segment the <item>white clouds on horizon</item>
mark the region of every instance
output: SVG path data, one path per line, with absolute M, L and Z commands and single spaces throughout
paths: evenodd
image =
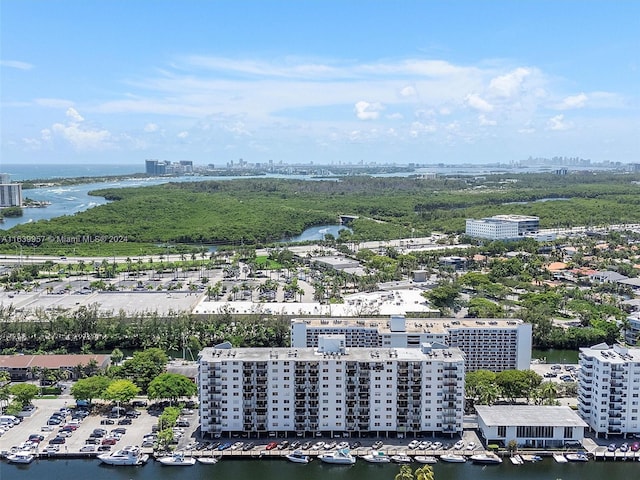
M 309 61 L 294 59 L 275 61 L 199 56 L 181 57 L 174 65 L 144 78 L 127 79 L 124 83 L 127 89 L 118 96 L 79 104 L 70 100 L 40 98 L 32 101 L 32 105 L 66 109 L 67 120 L 44 128 L 39 138 L 23 138 L 23 144 L 35 149 L 37 142 L 50 146 L 63 141 L 77 151 L 157 147 L 176 139 L 183 145 L 225 145 L 225 149 L 249 148 L 261 152 L 269 151 L 269 145 L 287 146 L 307 142 L 329 148 L 344 142 L 356 143 L 429 141 L 471 143 L 492 133 L 497 139 L 512 132 L 532 134 L 546 130 L 560 132 L 571 129 L 575 124 L 552 111 L 599 106 L 623 106 L 621 96 L 606 92 L 581 93 L 567 96 L 553 91 L 552 78 L 533 66 L 496 65 L 467 67 L 440 60 L 408 59 L 363 63 Z M 437 139 L 433 132 L 446 133 L 446 139 Z M 95 127 L 94 121 L 110 127 Z M 372 128 L 362 129 L 364 120 Z
M 22 70 L 30 70 L 34 68 L 34 65 L 31 64 L 26 62 L 13 60 L 0 60 L 0 66 Z

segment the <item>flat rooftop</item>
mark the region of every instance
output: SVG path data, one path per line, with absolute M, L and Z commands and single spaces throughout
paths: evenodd
M 585 421 L 580 418 L 577 413 L 567 406 L 544 406 L 522 405 L 496 405 L 492 406 L 475 406 L 478 415 L 487 426 L 529 426 L 588 427 Z
M 323 353 L 314 348 L 233 348 L 229 349 L 210 347 L 202 350 L 200 356 L 203 361 L 214 362 L 219 359 L 226 360 L 230 359 L 250 361 L 288 360 L 316 361 L 326 359 L 339 359 L 347 361 L 375 362 L 392 360 L 399 361 L 418 361 L 433 360 L 457 363 L 464 360 L 462 353 L 458 348 L 432 349 L 430 354 L 422 352 L 421 348 L 346 348 L 343 353 Z
M 416 288 L 412 289 L 403 289 L 387 292 L 358 293 L 345 296 L 343 304 L 321 304 L 317 302 L 263 302 L 241 301 L 209 301 L 205 295 L 193 311 L 194 314 L 215 314 L 228 312 L 238 314 L 275 314 L 291 316 L 331 316 L 348 317 L 405 315 L 411 313 L 431 314 L 435 311 L 421 294 L 423 290 Z
M 313 328 L 327 327 L 342 328 L 368 328 L 375 329 L 381 334 L 398 333 L 412 333 L 417 334 L 422 333 L 447 334 L 450 330 L 466 328 L 471 329 L 477 328 L 486 329 L 513 329 L 523 324 L 522 320 L 508 319 L 467 319 L 445 318 L 405 318 L 405 332 L 391 332 L 390 327 L 390 318 L 359 318 L 335 317 L 329 318 L 316 317 L 295 319 L 293 321 L 303 322 Z
M 581 348 L 580 351 L 584 356 L 595 358 L 604 363 L 617 364 L 624 365 L 622 364 L 633 362 L 640 362 L 640 348 L 624 347 L 618 345 L 610 346 L 604 343 L 588 348 Z

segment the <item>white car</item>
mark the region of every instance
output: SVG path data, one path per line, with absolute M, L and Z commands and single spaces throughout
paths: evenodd
M 473 442 L 469 442 L 466 448 L 468 450 L 474 450 L 476 446 L 476 444 L 472 441 Z
M 421 443 L 417 440 L 413 440 L 408 444 L 408 448 L 413 450 L 414 449 L 418 448 L 418 447 L 420 444 Z
M 454 449 L 459 450 L 465 447 L 465 442 L 461 440 L 457 442 L 456 443 L 454 446 Z
M 337 449 L 339 449 L 340 450 L 349 448 L 349 443 L 344 441 L 342 442 L 341 442 L 337 445 Z
M 80 452 L 94 452 L 96 451 L 96 447 L 95 445 L 87 444 L 80 448 Z
M 322 449 L 325 445 L 325 443 L 321 441 L 316 443 L 311 447 L 311 450 L 318 450 Z
M 432 442 L 428 441 L 422 441 L 419 446 L 418 448 L 422 450 L 425 450 L 430 448 L 432 444 Z

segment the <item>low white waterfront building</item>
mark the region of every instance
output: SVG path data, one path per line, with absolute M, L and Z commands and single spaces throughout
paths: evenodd
M 539 217 L 519 215 L 494 215 L 496 216 L 479 219 L 466 219 L 466 225 L 465 234 L 471 237 L 478 238 L 483 238 L 491 240 L 508 240 L 520 238 L 527 234 L 538 232 L 539 228 Z
M 501 444 L 506 447 L 511 440 L 515 441 L 518 446 L 539 448 L 552 447 L 561 447 L 567 444 L 574 445 L 583 442 L 585 429 L 588 425 L 570 408 L 566 406 L 500 405 L 498 406 L 475 406 L 478 416 L 478 427 L 484 439 L 489 443 Z
M 516 319 L 473 319 L 409 318 L 399 315 L 395 315 L 388 318 L 300 318 L 291 320 L 291 346 L 295 348 L 317 347 L 319 336 L 330 334 L 345 335 L 346 347 L 370 347 L 408 348 L 417 347 L 424 343 L 437 343 L 459 348 L 465 355 L 465 362 L 467 371 L 482 369 L 497 371 L 512 369 L 530 369 L 532 345 L 532 325 Z
M 581 348 L 579 357 L 578 394 L 578 412 L 596 434 L 606 436 L 613 434 L 625 436 L 632 433 L 640 433 L 640 348 L 629 348 L 619 345 L 609 346 L 604 343 L 588 348 Z
M 280 432 L 308 437 L 318 433 L 356 437 L 372 432 L 393 437 L 400 432 L 406 435 L 421 433 L 458 434 L 462 432 L 465 370 L 462 352 L 458 349 L 437 345 L 424 344 L 417 348 L 346 348 L 344 336 L 321 337 L 317 348 L 231 348 L 230 343 L 204 349 L 200 354 L 198 380 L 202 434 L 216 437 L 244 433 L 254 436 L 273 436 Z

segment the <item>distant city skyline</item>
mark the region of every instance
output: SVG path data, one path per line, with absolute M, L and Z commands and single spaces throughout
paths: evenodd
M 409 164 L 510 163 L 533 157 L 581 157 L 596 162 L 640 163 L 640 35 L 638 28 L 640 2 L 592 0 L 449 1 L 263 0 L 152 0 L 122 1 L 0 0 L 0 172 L 3 164 L 143 164 L 144 159 L 189 160 L 198 165 L 224 165 L 242 158 L 249 163 L 330 164 Z

